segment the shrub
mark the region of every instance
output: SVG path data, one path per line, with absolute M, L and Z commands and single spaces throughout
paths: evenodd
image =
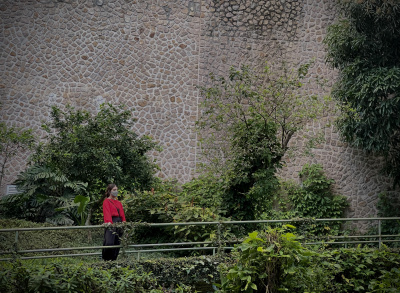
M 215 198 L 205 192 L 200 190 L 192 195 L 188 190 L 193 190 L 192 186 L 184 185 L 183 189 L 173 182 L 164 182 L 151 191 L 138 192 L 126 195 L 122 201 L 125 207 L 125 214 L 129 221 L 161 223 L 204 222 L 215 222 L 228 219 L 221 215 L 221 210 L 214 206 L 206 206 L 206 203 L 212 202 Z M 137 241 L 160 242 L 187 242 L 196 241 L 215 240 L 217 235 L 217 226 L 205 225 L 177 226 L 169 226 L 162 228 L 152 227 L 151 229 L 139 227 L 132 236 Z M 225 236 L 229 233 L 229 229 L 224 229 L 223 232 Z M 191 184 L 197 184 L 192 181 Z
M 334 235 L 340 232 L 341 222 L 314 222 L 313 219 L 324 218 L 341 218 L 348 204 L 347 198 L 345 196 L 334 194 L 332 187 L 334 180 L 327 178 L 320 164 L 305 164 L 299 174 L 301 181 L 301 185 L 288 182 L 282 182 L 281 187 L 281 191 L 275 199 L 275 205 L 276 209 L 270 213 L 263 215 L 267 218 L 279 219 L 302 218 L 310 220 L 300 224 L 296 224 L 299 233 L 310 235 Z
M 222 267 L 222 278 L 221 291 L 233 293 L 236 292 L 277 292 L 285 276 L 291 272 L 298 263 L 306 262 L 311 253 L 300 244 L 294 234 L 286 231 L 287 228 L 293 226 L 285 226 L 275 229 L 268 228 L 266 231 L 250 233 L 248 237 L 239 245 L 235 249 L 237 261 L 233 266 Z
M 144 260 L 139 262 L 145 272 L 153 272 L 154 275 L 159 283 L 168 286 L 172 284 L 183 284 L 188 285 L 198 290 L 201 288 L 207 291 L 211 291 L 212 284 L 220 282 L 220 276 L 218 270 L 218 266 L 221 264 L 225 264 L 232 263 L 232 259 L 230 255 L 222 254 L 223 255 L 191 257 L 183 258 L 162 258 L 155 260 Z
M 220 269 L 222 282 L 220 292 L 286 292 L 343 293 L 398 292 L 400 282 L 400 255 L 397 250 L 392 251 L 386 248 L 379 250 L 359 247 L 352 249 L 346 249 L 324 250 L 317 247 L 311 249 L 303 247 L 297 240 L 296 236 L 280 228 L 251 233 L 233 252 L 234 264 L 221 265 Z
M 281 290 L 288 292 L 320 292 L 333 293 L 337 292 L 350 293 L 358 292 L 362 293 L 373 292 L 398 292 L 400 279 L 398 273 L 400 266 L 400 257 L 397 251 L 392 251 L 385 249 L 379 250 L 359 247 L 351 249 L 320 250 L 310 258 L 309 262 L 299 266 L 294 267 L 292 273 L 287 275 L 282 283 Z

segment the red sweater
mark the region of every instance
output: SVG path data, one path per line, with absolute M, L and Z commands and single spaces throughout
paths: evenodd
M 124 212 L 123 207 L 120 201 L 106 198 L 103 202 L 103 209 L 104 223 L 113 223 L 112 218 L 112 217 L 116 217 L 120 216 L 123 222 L 125 222 L 126 221 Z M 119 210 L 119 215 L 117 209 L 117 207 Z

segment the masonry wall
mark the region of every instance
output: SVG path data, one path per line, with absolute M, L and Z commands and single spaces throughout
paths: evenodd
M 322 41 L 328 25 L 335 20 L 334 0 L 274 0 L 268 1 L 228 0 L 136 0 L 1 0 L 0 5 L 0 94 L 2 105 L 0 117 L 10 125 L 33 129 L 37 135 L 41 135 L 40 124 L 48 118 L 52 104 L 63 107 L 67 104 L 95 112 L 101 103 L 125 104 L 134 111 L 134 115 L 138 120 L 134 130 L 141 134 L 151 135 L 163 148 L 162 152 L 153 154 L 161 168 L 159 176 L 165 178 L 176 178 L 183 183 L 196 175 L 196 164 L 200 157 L 194 125 L 199 113 L 199 93 L 195 86 L 206 83 L 208 72 L 223 74 L 231 65 L 250 64 L 259 65 L 266 60 L 281 58 L 293 63 L 306 62 L 315 57 L 313 72 L 333 81 L 336 74 L 325 65 Z M 378 193 L 390 187 L 389 181 L 378 174 L 380 166 L 379 159 L 370 157 L 341 143 L 333 128 L 322 128 L 322 120 L 308 126 L 310 132 L 323 131 L 327 142 L 313 150 L 314 157 L 285 158 L 287 163 L 281 173 L 282 177 L 297 179 L 297 174 L 305 162 L 318 162 L 324 165 L 328 175 L 336 180 L 336 190 L 349 197 L 351 202 L 348 216 L 369 216 L 377 214 L 375 205 Z M 5 193 L 5 186 L 12 183 L 18 173 L 25 168 L 27 154 L 21 154 L 7 164 L 7 174 L 0 192 Z M 292 144 L 302 147 L 304 140 L 302 134 L 292 139 Z M 329 94 L 328 90 L 319 94 Z

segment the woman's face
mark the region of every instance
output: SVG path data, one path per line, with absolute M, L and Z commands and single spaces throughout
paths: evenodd
M 116 198 L 118 195 L 118 190 L 117 186 L 116 186 L 112 188 L 110 192 L 110 196 L 113 198 Z

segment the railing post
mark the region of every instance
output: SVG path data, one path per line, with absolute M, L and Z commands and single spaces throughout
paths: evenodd
M 17 255 L 18 253 L 18 242 L 19 234 L 17 230 L 15 235 L 14 250 Z
M 382 242 L 381 233 L 381 220 L 378 220 L 378 228 L 379 244 L 379 249 L 381 249 Z
M 220 254 L 221 252 L 221 222 L 219 222 L 217 226 L 217 237 L 218 247 L 217 254 Z

